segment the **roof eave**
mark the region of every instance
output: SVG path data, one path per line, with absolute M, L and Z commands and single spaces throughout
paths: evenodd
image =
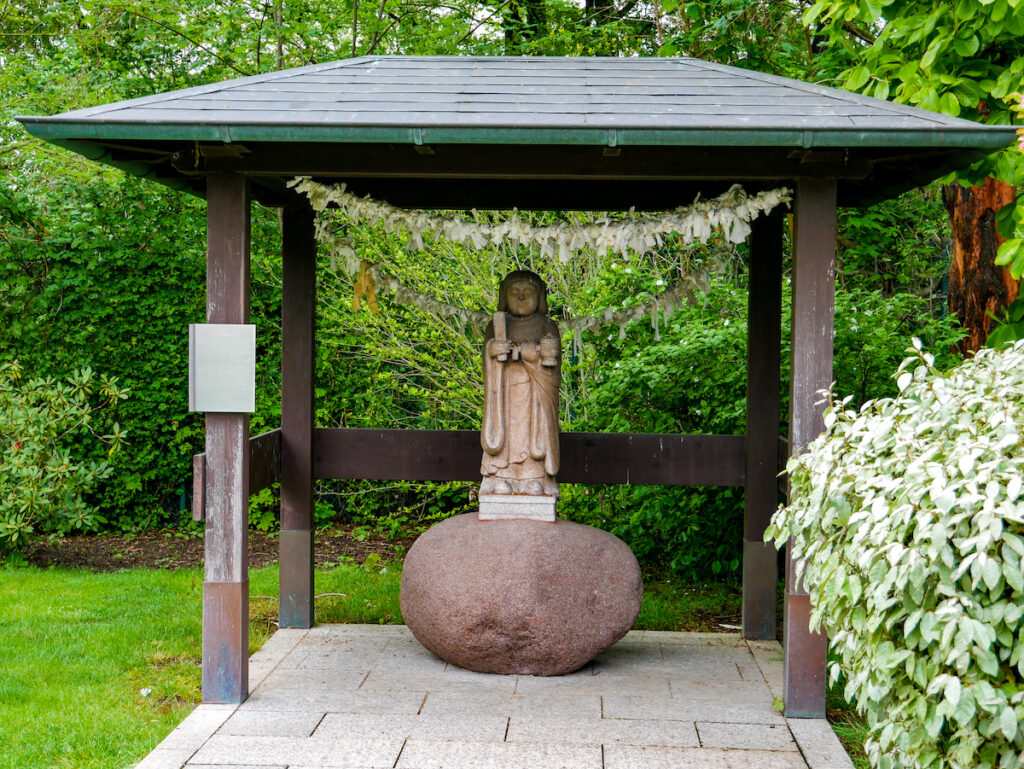
M 72 121 L 58 117 L 17 117 L 31 135 L 53 142 L 61 140 L 108 140 L 234 142 L 254 141 L 281 142 L 356 142 L 420 144 L 481 144 L 629 146 L 755 146 L 828 147 L 890 147 L 972 149 L 994 151 L 1010 146 L 1017 132 L 1014 126 L 973 126 L 968 129 L 940 127 L 924 131 L 917 129 L 811 128 L 801 129 L 727 128 L 697 129 L 626 127 L 490 126 L 438 125 L 417 127 L 364 124 L 330 125 L 289 125 L 258 123 L 155 123 Z

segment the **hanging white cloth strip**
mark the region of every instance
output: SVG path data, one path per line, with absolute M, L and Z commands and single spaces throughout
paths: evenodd
M 317 183 L 306 177 L 297 177 L 288 184 L 308 197 L 316 213 L 316 238 L 329 252 L 332 270 L 342 266 L 350 276 L 359 273 L 362 264 L 352 237 L 337 236 L 324 212 L 333 204 L 350 220 L 382 223 L 388 233 L 403 229 L 409 234 L 407 249 L 422 249 L 425 232 L 474 248 L 528 245 L 537 250 L 542 257 L 566 263 L 581 249 L 588 248 L 600 255 L 610 252 L 643 254 L 662 246 L 664 235 L 677 234 L 683 243 L 706 242 L 714 229 L 719 228 L 730 242 L 741 243 L 750 232 L 750 222 L 759 215 L 791 201 L 790 190 L 783 188 L 762 192 L 750 198 L 738 184 L 720 196 L 658 215 L 636 215 L 632 210 L 622 219 L 613 220 L 606 214 L 594 222 L 581 224 L 564 222 L 537 227 L 519 218 L 517 212 L 501 223 L 480 222 L 474 209 L 472 221 L 420 211 L 407 211 L 373 199 L 348 193 L 344 184 L 330 186 Z M 660 337 L 658 312 L 662 311 L 666 322 L 683 302 L 695 302 L 695 292 L 707 290 L 708 274 L 704 269 L 685 275 L 643 305 L 615 309 L 608 308 L 594 315 L 559 320 L 560 327 L 578 340 L 581 333 L 612 324 L 620 327 L 620 339 L 628 322 L 650 317 L 656 338 Z M 491 315 L 445 303 L 430 295 L 409 288 L 374 264 L 364 269 L 377 290 L 389 291 L 399 304 L 411 305 L 429 313 L 453 318 L 482 332 Z

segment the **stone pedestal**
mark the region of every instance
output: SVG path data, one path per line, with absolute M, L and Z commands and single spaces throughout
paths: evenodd
M 528 495 L 516 494 L 494 495 L 480 494 L 479 499 L 480 508 L 477 516 L 480 521 L 488 521 L 522 519 L 550 522 L 556 521 L 556 497 L 544 495 Z
M 620 639 L 632 627 L 641 606 L 642 580 L 638 562 L 627 544 L 605 531 L 563 520 L 551 522 L 524 519 L 483 521 L 471 513 L 444 520 L 423 534 L 412 546 L 404 562 L 401 590 L 401 608 L 406 625 L 424 646 L 450 663 L 478 672 L 533 675 L 559 675 L 574 671 Z

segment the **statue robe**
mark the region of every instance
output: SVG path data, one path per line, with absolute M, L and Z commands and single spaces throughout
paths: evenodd
M 542 336 L 558 336 L 557 325 L 547 317 L 537 316 L 521 319 L 510 316 L 508 320 L 509 337 L 514 342 L 523 343 L 522 355 L 516 360 L 499 361 L 491 352 L 493 330 L 489 329 L 483 357 L 485 396 L 481 435 L 481 443 L 484 451 L 480 473 L 510 480 L 554 479 L 559 468 L 558 409 L 560 362 L 554 366 L 542 366 L 539 351 L 539 341 Z

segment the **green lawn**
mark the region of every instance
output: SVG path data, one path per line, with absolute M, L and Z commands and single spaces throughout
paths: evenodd
M 118 769 L 134 765 L 200 701 L 201 571 L 132 570 L 106 574 L 26 568 L 0 569 L 0 746 L 0 767 L 15 769 Z M 352 564 L 317 573 L 317 593 L 346 593 L 346 597 L 328 595 L 316 602 L 320 620 L 327 622 L 399 622 L 398 589 L 400 574 L 394 567 L 368 570 Z M 250 652 L 259 648 L 273 630 L 277 607 L 277 567 L 271 567 L 250 572 L 251 604 Z
M 197 693 L 202 578 L 199 572 L 128 571 L 110 574 L 18 568 L 0 571 L 0 740 L 0 767 L 60 767 L 117 769 L 135 763 L 192 709 Z M 140 692 L 151 688 L 148 698 Z

